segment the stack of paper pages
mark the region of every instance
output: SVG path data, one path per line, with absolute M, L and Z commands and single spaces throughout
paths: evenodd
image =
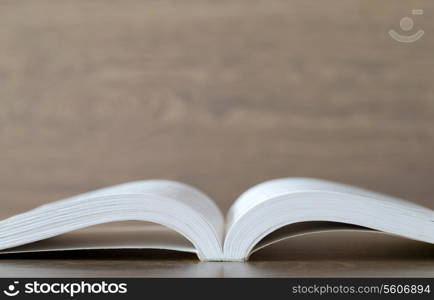
M 373 230 L 434 244 L 434 214 L 433 210 L 396 198 L 354 187 L 322 180 L 303 178 L 285 178 L 266 182 L 250 188 L 235 201 L 225 219 L 216 204 L 202 192 L 186 184 L 164 180 L 151 180 L 127 183 L 98 190 L 44 205 L 24 213 L 11 217 L 0 222 L 0 253 L 6 253 L 82 249 L 145 248 L 157 248 L 193 252 L 203 261 L 245 261 L 255 251 L 283 239 L 313 232 L 335 230 Z M 75 240 L 76 244 L 64 243 L 51 245 L 43 240 L 83 228 L 116 221 L 146 221 L 164 225 L 185 237 L 190 243 L 182 243 L 176 235 L 162 239 L 159 235 L 146 241 L 135 240 L 136 232 L 111 240 L 106 238 L 95 238 L 92 243 Z

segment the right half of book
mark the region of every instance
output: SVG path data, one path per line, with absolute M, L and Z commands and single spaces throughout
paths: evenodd
M 225 260 L 232 261 L 246 261 L 252 253 L 269 245 L 285 239 L 309 233 L 325 231 L 352 230 L 375 231 L 434 244 L 434 213 L 431 209 L 397 198 L 355 187 L 323 180 L 308 178 L 283 178 L 265 182 L 251 188 L 242 194 L 234 203 L 230 209 L 227 217 L 226 234 L 223 250 Z

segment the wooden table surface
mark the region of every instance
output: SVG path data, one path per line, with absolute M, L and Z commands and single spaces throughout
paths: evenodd
M 434 39 L 434 1 L 374 0 L 332 0 L 322 3 L 311 0 L 238 0 L 86 1 L 30 0 L 22 1 L 4 0 L 0 5 L 0 219 L 45 203 L 104 186 L 138 179 L 163 178 L 186 182 L 206 191 L 225 212 L 237 196 L 250 186 L 271 178 L 297 176 L 316 177 L 348 183 L 401 197 L 434 209 Z M 326 235 L 315 235 L 289 240 L 257 253 L 249 263 L 198 263 L 194 256 L 156 251 L 71 253 L 65 256 L 0 257 L 0 276 L 434 276 L 434 246 L 387 236 L 363 233 L 352 236 L 336 233 Z M 414 32 L 422 28 L 426 33 L 419 41 L 407 44 L 394 41 L 387 33 L 392 29 L 399 31 L 399 22 L 405 15 L 414 19 Z M 424 9 L 424 15 L 411 15 L 411 9 Z
M 248 262 L 200 262 L 194 254 L 157 250 L 100 250 L 54 253 L 7 255 L 0 257 L 0 277 L 138 277 L 415 277 L 434 277 L 434 258 L 432 245 L 374 233 L 344 233 L 323 233 L 290 239 L 264 249 L 252 255 Z

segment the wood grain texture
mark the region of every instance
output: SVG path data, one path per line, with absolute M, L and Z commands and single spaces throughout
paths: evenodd
M 6 217 L 45 203 L 100 187 L 136 179 L 165 178 L 187 182 L 207 192 L 224 211 L 243 190 L 257 183 L 271 178 L 293 176 L 310 176 L 345 182 L 401 197 L 434 209 L 434 81 L 434 41 L 430 34 L 434 32 L 433 1 L 415 1 L 332 0 L 320 5 L 315 1 L 246 0 L 80 1 L 7 1 L 0 1 L 0 217 Z M 347 261 L 352 265 L 340 273 L 340 265 L 312 260 L 306 257 L 297 262 L 260 262 L 238 268 L 231 264 L 222 267 L 144 259 L 135 267 L 136 261 L 120 275 L 207 275 L 223 267 L 225 276 L 229 274 L 284 276 L 301 273 L 293 269 L 305 270 L 308 275 L 334 274 L 374 274 L 375 264 L 354 258 Z M 91 275 L 112 272 L 122 264 L 97 260 L 85 268 L 80 261 L 34 260 L 2 260 L 0 275 L 13 274 Z M 391 39 L 386 32 L 399 28 L 399 19 L 410 15 L 413 8 L 425 9 L 424 16 L 413 16 L 416 30 L 421 27 L 427 34 L 414 44 L 401 44 Z M 425 256 L 416 263 L 400 260 L 393 264 L 406 275 L 434 274 L 433 259 Z M 394 273 L 393 268 L 386 261 L 382 274 Z

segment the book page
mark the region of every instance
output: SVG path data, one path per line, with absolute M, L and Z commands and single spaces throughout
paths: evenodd
M 233 205 L 228 213 L 227 232 L 224 248 L 225 257 L 231 260 L 245 260 L 257 245 L 273 232 L 290 225 L 305 222 L 317 222 L 309 231 L 320 231 L 324 229 L 321 224 L 333 224 L 334 229 L 345 229 L 350 226 L 360 227 L 384 232 L 430 243 L 434 243 L 434 215 L 432 210 L 404 200 L 358 188 L 322 180 L 306 178 L 285 178 L 268 181 L 253 187 L 240 196 Z M 289 226 L 287 232 L 293 236 L 301 233 L 296 230 L 291 230 Z M 284 237 L 280 236 L 273 241 L 280 240 Z M 264 243 L 271 244 L 272 240 Z
M 224 222 L 220 211 L 213 201 L 203 193 L 188 185 L 176 182 L 164 180 L 148 180 L 123 184 L 98 190 L 44 205 L 16 216 L 0 221 L 0 250 L 5 250 L 57 236 L 65 233 L 99 224 L 121 221 L 147 221 L 163 225 L 179 233 L 194 245 L 198 255 L 201 259 L 208 260 L 221 259 Z M 169 246 L 166 242 L 165 247 L 169 249 L 176 249 L 176 245 Z
M 2 251 L 2 254 L 9 254 L 30 253 L 60 251 L 91 250 L 131 249 L 160 249 L 196 253 L 197 251 L 192 243 L 180 234 L 163 226 L 155 224 L 143 222 L 122 222 L 110 224 L 94 226 L 79 230 L 74 231 L 50 238 L 24 245 Z

